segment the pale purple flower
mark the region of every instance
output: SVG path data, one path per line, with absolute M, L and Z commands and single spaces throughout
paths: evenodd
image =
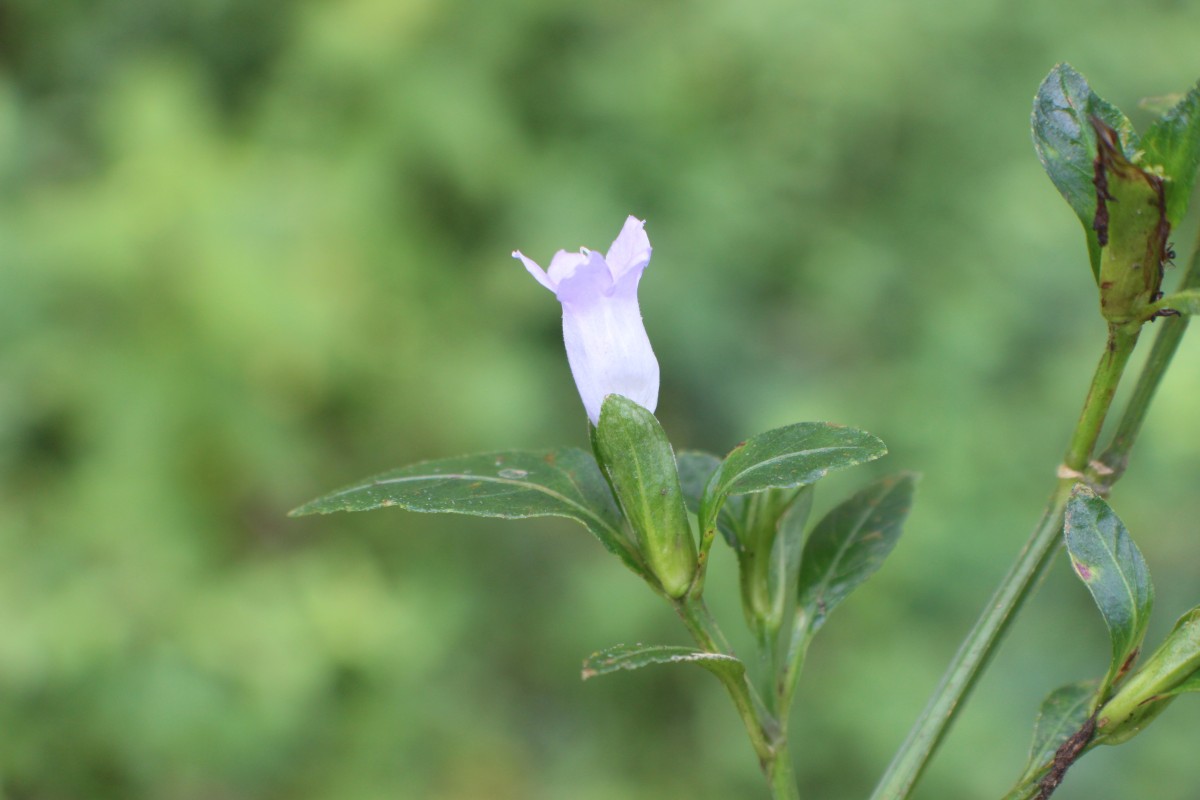
M 638 305 L 637 286 L 651 256 L 651 248 L 642 220 L 630 216 L 605 256 L 583 247 L 579 253 L 556 252 L 547 271 L 518 251 L 512 253 L 541 284 L 554 293 L 562 304 L 564 337 L 569 363 L 587 414 L 593 424 L 598 424 L 602 401 L 608 394 L 621 394 L 653 412 L 656 406 L 659 387 L 659 366 L 648 339 Z

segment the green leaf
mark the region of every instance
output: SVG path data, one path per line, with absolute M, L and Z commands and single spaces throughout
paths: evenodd
M 1108 628 L 1112 644 L 1112 661 L 1102 686 L 1103 695 L 1128 670 L 1137 654 L 1145 633 L 1153 601 L 1153 590 L 1147 566 L 1124 525 L 1106 502 L 1086 486 L 1076 485 L 1068 502 L 1065 519 L 1065 540 L 1073 567 L 1092 595 Z
M 1096 135 L 1089 118 L 1094 115 L 1117 131 L 1125 156 L 1132 160 L 1139 147 L 1137 137 L 1130 122 L 1122 112 L 1096 95 L 1082 75 L 1063 62 L 1054 67 L 1041 85 L 1035 97 L 1031 121 L 1035 148 L 1046 173 L 1083 224 L 1093 273 L 1098 282 L 1100 263 L 1100 244 L 1093 224 L 1097 207 L 1096 187 L 1093 183 L 1096 152 Z
M 1200 691 L 1200 606 L 1187 612 L 1177 621 L 1161 646 L 1150 658 L 1135 677 L 1142 683 L 1144 674 L 1153 687 L 1153 695 L 1159 697 L 1172 697 L 1181 694 Z M 1135 679 L 1131 678 L 1129 683 L 1133 683 Z
M 722 678 L 740 679 L 745 671 L 744 664 L 734 656 L 697 650 L 687 646 L 639 645 L 618 645 L 594 653 L 584 661 L 582 672 L 583 680 L 621 670 L 633 670 L 656 664 L 690 663 L 704 668 Z
M 677 454 L 677 463 L 681 487 L 687 509 L 698 517 L 704 490 L 708 482 L 721 463 L 721 459 L 714 455 L 699 451 L 682 451 Z M 718 527 L 729 546 L 739 552 L 743 546 L 740 540 L 740 526 L 744 513 L 745 497 L 739 496 L 728 498 L 718 517 Z
M 753 437 L 733 449 L 710 479 L 702 500 L 699 517 L 703 531 L 710 529 L 728 497 L 776 488 L 790 488 L 814 483 L 832 470 L 842 469 L 879 458 L 886 453 L 886 446 L 876 437 L 863 431 L 827 423 L 808 422 L 782 427 Z
M 700 504 L 704 489 L 712 475 L 720 465 L 720 460 L 717 456 L 701 451 L 679 451 L 676 456 L 678 475 L 685 503 L 688 510 L 694 514 L 699 514 Z
M 1135 673 L 1122 683 L 1118 691 L 1098 712 L 1098 738 L 1106 744 L 1119 744 L 1137 735 L 1171 704 L 1176 696 L 1200 688 L 1200 607 L 1189 610 L 1179 618 L 1161 645 L 1149 656 Z
M 808 616 L 810 632 L 814 632 L 822 626 L 829 613 L 853 590 L 877 571 L 898 540 L 912 503 L 917 476 L 911 473 L 901 473 L 881 480 L 867 487 L 830 511 L 813 529 L 804 548 L 800 563 L 798 603 Z
M 1178 619 L 1161 646 L 1147 659 L 1142 667 L 1125 685 L 1135 688 L 1142 687 L 1145 697 L 1139 699 L 1138 706 L 1143 706 L 1152 698 L 1167 697 L 1190 692 L 1200 691 L 1200 606 L 1188 611 Z
M 1177 226 L 1185 214 L 1200 166 L 1200 85 L 1192 88 L 1182 100 L 1150 126 L 1142 140 L 1146 163 L 1163 167 L 1167 181 L 1165 187 L 1168 219 L 1172 226 Z
M 1035 723 L 1028 764 L 1019 784 L 1026 783 L 1034 779 L 1049 766 L 1059 748 L 1087 722 L 1095 699 L 1098 686 L 1095 680 L 1067 684 L 1054 690 L 1043 701 Z
M 664 590 L 672 597 L 680 597 L 690 586 L 696 574 L 696 547 L 687 515 L 673 451 L 665 433 L 652 413 L 632 400 L 612 393 L 605 398 L 594 438 L 598 456 L 627 519 L 634 531 L 645 562 Z
M 289 513 L 293 516 L 396 507 L 418 512 L 462 514 L 510 519 L 550 516 L 568 517 L 582 523 L 610 550 L 641 576 L 648 574 L 623 530 L 622 517 L 592 455 L 573 448 L 538 452 L 516 451 L 480 454 L 423 462 L 375 476 L 309 502 Z

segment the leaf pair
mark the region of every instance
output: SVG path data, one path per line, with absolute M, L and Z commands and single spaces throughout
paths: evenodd
M 1098 193 L 1104 188 L 1097 184 L 1096 162 L 1098 151 L 1097 130 L 1092 121 L 1093 117 L 1116 133 L 1120 153 L 1125 159 L 1164 179 L 1166 221 L 1172 226 L 1176 226 L 1185 214 L 1200 163 L 1200 87 L 1194 88 L 1159 119 L 1139 138 L 1127 117 L 1117 108 L 1094 93 L 1083 76 L 1066 64 L 1058 64 L 1039 87 L 1034 102 L 1032 125 L 1035 149 L 1049 177 L 1084 225 L 1093 273 L 1099 283 L 1102 241 L 1097 228 Z
M 510 519 L 560 515 L 580 522 L 633 571 L 649 579 L 646 561 L 626 525 L 611 484 L 592 455 L 574 447 L 547 451 L 511 451 L 471 455 L 419 463 L 377 475 L 316 499 L 292 511 L 291 516 L 393 507 L 428 513 L 454 513 Z M 868 433 L 825 423 L 801 423 L 766 432 L 738 446 L 723 463 L 708 454 L 684 453 L 678 457 L 678 479 L 686 507 L 706 520 L 714 520 L 728 502 L 732 511 L 745 499 L 737 496 L 772 488 L 796 487 L 815 481 L 830 471 L 877 458 L 887 451 L 882 442 Z M 671 495 L 676 465 L 661 461 L 666 437 L 648 436 L 643 416 L 630 413 L 631 401 L 611 395 L 608 404 L 616 421 L 605 428 L 603 449 L 613 461 L 623 449 L 631 466 L 619 477 L 629 485 L 620 490 L 638 501 L 628 501 L 626 511 L 647 527 L 663 516 L 654 497 Z M 735 513 L 722 516 L 731 542 L 736 541 Z
M 678 491 L 685 506 L 700 519 L 702 530 L 720 529 L 734 550 L 744 553 L 756 499 L 777 491 L 779 531 L 766 554 L 771 594 L 795 598 L 807 612 L 813 632 L 850 591 L 873 573 L 894 545 L 911 501 L 914 476 L 904 475 L 879 481 L 832 510 L 804 541 L 803 533 L 811 500 L 810 486 L 828 473 L 878 458 L 887 451 L 882 441 L 866 432 L 826 423 L 797 423 L 754 436 L 734 449 L 724 461 L 705 453 L 685 452 L 672 461 L 668 444 L 656 421 L 647 432 L 649 412 L 634 413 L 632 402 L 612 395 L 595 433 L 596 450 L 610 467 L 606 476 L 591 454 L 572 448 L 536 452 L 516 451 L 473 455 L 422 463 L 387 472 L 319 498 L 293 511 L 292 516 L 393 507 L 422 512 L 464 514 L 511 519 L 545 516 L 565 516 L 583 524 L 633 571 L 652 582 L 661 566 L 648 556 L 650 543 L 629 527 L 679 529 L 678 518 L 670 508 Z M 692 661 L 730 676 L 728 658 L 681 648 L 640 647 L 607 649 L 589 659 L 589 675 L 656 663 Z

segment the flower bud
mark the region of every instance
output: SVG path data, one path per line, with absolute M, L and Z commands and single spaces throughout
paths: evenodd
M 559 250 L 554 256 L 547 271 L 517 250 L 513 254 L 541 284 L 554 293 L 562 305 L 564 338 L 569 364 L 589 419 L 593 425 L 598 425 L 602 402 L 609 393 L 625 396 L 652 412 L 656 406 L 659 388 L 659 366 L 648 339 L 638 304 L 637 287 L 651 256 L 651 247 L 642 222 L 631 215 L 605 255 L 583 248 L 578 254 Z
M 618 395 L 610 395 L 605 399 L 593 439 L 597 459 L 605 473 L 636 538 L 638 548 L 648 568 L 668 595 L 677 599 L 689 589 L 695 577 L 697 565 L 696 547 L 684 502 L 673 451 L 665 434 L 654 415 L 637 403 Z
M 752 628 L 772 633 L 780 629 L 787 600 L 794 596 L 804 529 L 812 504 L 812 485 L 800 488 L 772 489 L 746 497 L 740 548 L 737 553 L 743 609 Z

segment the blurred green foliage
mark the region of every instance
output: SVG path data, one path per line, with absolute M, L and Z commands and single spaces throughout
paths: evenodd
M 508 255 L 516 246 L 543 263 L 557 247 L 606 247 L 627 213 L 646 217 L 656 255 L 642 285 L 642 308 L 664 372 L 659 418 L 677 446 L 724 451 L 747 434 L 801 419 L 832 420 L 872 430 L 892 446 L 878 470 L 917 469 L 926 475 L 905 538 L 883 571 L 847 604 L 811 655 L 793 733 L 800 776 L 814 798 L 863 797 L 898 744 L 962 635 L 1034 523 L 1104 336 L 1078 223 L 1041 172 L 1028 138 L 1030 98 L 1053 63 L 1069 59 L 1104 97 L 1133 112 L 1140 96 L 1182 91 L 1200 74 L 1200 7 L 1182 2 L 696 2 L 189 0 L 9 0 L 0 11 L 0 792 L 8 800 L 76 798 L 751 798 L 764 792 L 738 721 L 710 675 L 664 668 L 580 684 L 581 657 L 616 642 L 685 642 L 669 611 L 571 522 L 499 523 L 385 512 L 288 521 L 289 507 L 375 470 L 467 451 L 586 443 L 584 417 L 560 348 L 557 305 Z M 1018 774 L 1040 698 L 1055 685 L 1104 672 L 1108 643 L 1089 599 L 1061 562 L 1017 627 L 917 796 L 997 797 Z M 1186 341 L 1113 503 L 1143 549 L 1160 589 L 1151 642 L 1197 597 L 1200 347 Z M 1190 753 L 1200 710 L 1186 697 L 1135 743 L 1085 758 L 1057 796 L 1194 798 L 1200 767 Z M 717 613 L 738 620 L 731 557 L 717 553 Z M 832 479 L 818 506 L 867 480 L 868 468 Z

